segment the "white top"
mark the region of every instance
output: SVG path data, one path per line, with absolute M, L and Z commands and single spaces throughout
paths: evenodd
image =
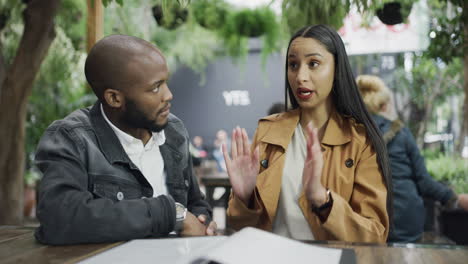
M 153 188 L 153 197 L 156 197 L 160 195 L 167 195 L 166 174 L 164 171 L 164 162 L 160 151 L 159 146 L 165 143 L 166 140 L 164 130 L 158 133 L 154 132 L 145 146 L 142 141 L 124 132 L 115 126 L 107 117 L 101 103 L 101 111 L 104 118 L 113 130 L 118 138 L 126 153 L 134 164 L 136 165 Z
M 304 164 L 306 157 L 306 140 L 299 122 L 291 139 L 291 141 L 286 150 L 286 156 L 282 179 L 281 190 L 277 212 L 273 225 L 273 233 L 290 238 L 302 240 L 313 240 L 314 238 L 311 230 L 299 206 L 298 200 L 303 188 L 302 183 L 302 176 Z

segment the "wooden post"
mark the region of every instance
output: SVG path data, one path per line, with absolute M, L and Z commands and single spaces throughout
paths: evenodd
M 87 20 L 87 53 L 91 49 L 94 44 L 103 37 L 103 9 L 102 0 L 87 0 L 88 13 Z

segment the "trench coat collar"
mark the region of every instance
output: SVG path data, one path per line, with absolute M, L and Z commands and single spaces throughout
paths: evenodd
M 263 142 L 280 146 L 286 149 L 289 144 L 296 127 L 300 119 L 300 109 L 295 109 L 284 113 L 271 115 L 263 118 L 259 121 L 271 121 L 270 125 L 263 138 L 259 139 Z M 333 111 L 330 117 L 325 130 L 324 136 L 321 143 L 325 145 L 336 146 L 345 144 L 351 141 L 352 136 L 351 134 L 350 123 L 337 112 Z

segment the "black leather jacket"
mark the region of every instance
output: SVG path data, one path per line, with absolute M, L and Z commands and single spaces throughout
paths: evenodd
M 149 237 L 165 237 L 175 228 L 175 209 L 174 200 L 183 204 L 195 215 L 205 214 L 211 219 L 212 211 L 200 190 L 193 172 L 188 146 L 188 134 L 181 120 L 173 115 L 169 116 L 168 125 L 165 129 L 166 141 L 160 148 L 164 163 L 168 191 L 170 195 L 163 195 L 153 198 L 153 189 L 141 172 L 128 157 L 114 132 L 102 116 L 98 102 L 93 107 L 77 110 L 62 120 L 55 121 L 45 132 L 37 148 L 36 163 L 43 175 L 39 188 L 39 197 L 37 214 L 40 224 L 35 233 L 36 239 L 41 243 L 57 245 L 67 244 L 109 242 Z

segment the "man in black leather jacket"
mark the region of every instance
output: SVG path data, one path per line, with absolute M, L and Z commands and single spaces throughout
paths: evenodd
M 188 135 L 182 121 L 169 112 L 172 95 L 167 85 L 169 72 L 164 57 L 155 46 L 141 39 L 120 35 L 113 35 L 100 40 L 90 52 L 85 65 L 85 72 L 88 82 L 99 99 L 94 106 L 77 110 L 66 117 L 51 124 L 44 134 L 37 148 L 36 163 L 43 175 L 39 188 L 39 199 L 37 213 L 40 224 L 35 233 L 38 242 L 52 245 L 108 242 L 151 237 L 164 237 L 174 230 L 183 235 L 215 235 L 216 224 L 211 221 L 212 212 L 203 195 L 192 172 L 192 163 L 189 153 Z

